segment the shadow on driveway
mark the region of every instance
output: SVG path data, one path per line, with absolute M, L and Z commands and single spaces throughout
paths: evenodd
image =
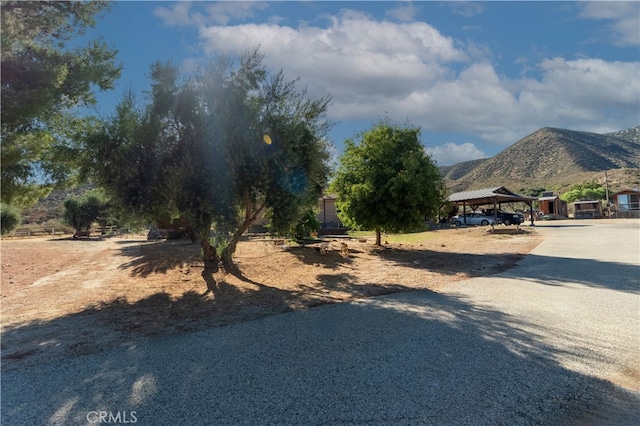
M 390 424 L 397 425 L 420 424 L 568 424 L 605 399 L 615 398 L 629 420 L 637 420 L 637 396 L 623 391 L 604 381 L 570 371 L 555 361 L 560 354 L 543 342 L 544 329 L 504 313 L 467 304 L 462 298 L 427 292 L 415 292 L 328 306 L 189 334 L 146 339 L 136 338 L 109 351 L 7 371 L 2 374 L 2 423 L 14 425 L 38 425 L 87 424 L 87 415 L 93 411 L 134 414 L 140 425 L 207 424 Z

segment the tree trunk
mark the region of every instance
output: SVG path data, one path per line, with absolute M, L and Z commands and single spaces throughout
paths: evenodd
M 227 267 L 231 266 L 233 263 L 232 257 L 236 250 L 237 245 L 242 235 L 248 228 L 251 222 L 248 224 L 246 224 L 246 219 L 243 223 L 236 231 L 233 235 L 231 240 L 229 244 L 223 249 L 222 254 L 222 261 L 226 268 Z
M 203 253 L 203 257 L 205 268 L 213 268 L 217 270 L 219 261 L 216 250 L 211 244 L 209 235 L 210 233 L 210 226 L 204 226 L 200 232 L 200 243 Z
M 376 229 L 375 227 L 376 237 L 376 243 L 374 243 L 378 246 L 381 246 L 381 230 L 378 226 Z
M 248 229 L 258 216 L 264 209 L 264 204 L 255 210 L 248 193 L 246 191 L 244 195 L 245 205 L 245 217 L 243 222 L 233 235 L 231 240 L 227 247 L 225 247 L 222 253 L 222 261 L 225 266 L 231 266 L 233 263 L 232 257 L 236 250 L 239 241 L 241 237 Z

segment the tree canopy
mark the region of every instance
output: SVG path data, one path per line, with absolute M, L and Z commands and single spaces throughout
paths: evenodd
M 1 72 L 1 159 L 2 202 L 25 205 L 43 195 L 50 186 L 69 178 L 74 164 L 74 142 L 84 134 L 92 121 L 81 117 L 73 111 L 75 107 L 90 105 L 96 103 L 94 91 L 111 89 L 120 75 L 120 66 L 115 63 L 116 52 L 99 40 L 90 41 L 84 47 L 71 46 L 71 41 L 84 33 L 95 24 L 95 17 L 109 8 L 108 1 L 79 2 L 63 1 L 3 1 L 1 5 L 1 40 L 2 45 Z
M 589 182 L 585 183 L 573 185 L 570 190 L 564 193 L 559 198 L 569 203 L 581 200 L 604 200 L 606 197 L 606 189 L 600 184 L 593 182 Z
M 380 245 L 380 231 L 393 232 L 401 232 L 413 230 L 423 224 L 425 219 L 436 216 L 440 205 L 444 202 L 445 188 L 443 180 L 437 166 L 425 152 L 419 138 L 420 132 L 418 128 L 402 127 L 382 122 L 359 136 L 359 141 L 347 140 L 344 153 L 341 158 L 337 173 L 330 189 L 338 195 L 337 205 L 340 218 L 347 226 L 376 231 L 376 244 Z
M 109 205 L 103 194 L 98 191 L 91 191 L 80 197 L 70 197 L 66 199 L 63 204 L 65 209 L 63 217 L 66 224 L 73 227 L 77 231 L 88 230 L 95 221 L 100 221 L 104 223 L 108 214 Z
M 170 64 L 155 63 L 151 69 L 150 103 L 140 108 L 133 94 L 126 95 L 113 117 L 87 140 L 84 162 L 86 176 L 105 189 L 119 210 L 136 216 L 193 228 L 199 236 L 206 260 L 216 262 L 219 257 L 229 263 L 241 235 L 261 213 L 268 216 L 275 232 L 288 230 L 316 203 L 329 178 L 328 146 L 324 137 L 330 125 L 324 118 L 329 99 L 308 100 L 305 90 L 297 91 L 295 81 L 285 81 L 283 74 L 269 75 L 262 65 L 262 55 L 255 51 L 243 54 L 238 61 L 223 59 L 211 63 L 189 78 L 181 79 L 177 68 Z M 212 223 L 215 230 L 213 240 L 209 238 Z
M 0 233 L 3 235 L 8 234 L 19 226 L 21 222 L 21 214 L 20 210 L 13 206 L 7 205 L 3 203 L 0 203 Z

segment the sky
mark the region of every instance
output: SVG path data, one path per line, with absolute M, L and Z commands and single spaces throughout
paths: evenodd
M 354 139 L 383 119 L 402 125 L 419 126 L 426 150 L 440 166 L 496 155 L 513 143 L 545 126 L 600 133 L 612 132 L 640 125 L 640 2 L 455 2 L 319 1 L 217 2 L 115 1 L 110 12 L 100 18 L 88 37 L 101 37 L 107 44 L 119 50 L 118 59 L 125 68 L 115 90 L 98 95 L 97 113 L 109 116 L 127 88 L 142 93 L 150 88 L 149 67 L 155 61 L 170 61 L 179 66 L 185 75 L 221 54 L 232 56 L 257 47 L 265 57 L 263 63 L 272 74 L 282 70 L 289 81 L 299 77 L 299 88 L 307 88 L 309 98 L 332 97 L 327 117 L 335 123 L 328 136 L 337 156 L 342 151 L 345 139 Z

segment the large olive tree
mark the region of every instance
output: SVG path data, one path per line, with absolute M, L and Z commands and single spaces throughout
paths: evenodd
M 297 91 L 295 81 L 286 82 L 282 73 L 271 76 L 263 68 L 261 55 L 254 51 L 243 54 L 238 62 L 220 60 L 210 64 L 190 78 L 181 80 L 177 68 L 169 64 L 153 64 L 151 74 L 153 80 L 149 105 L 138 107 L 132 95 L 127 95 L 106 125 L 87 140 L 85 164 L 87 176 L 107 191 L 111 200 L 122 212 L 190 227 L 197 233 L 207 262 L 216 263 L 220 259 L 229 264 L 240 237 L 260 214 L 267 214 L 275 231 L 287 230 L 302 217 L 317 200 L 329 178 L 327 143 L 324 138 L 329 125 L 324 118 L 329 99 L 308 100 L 304 90 Z

